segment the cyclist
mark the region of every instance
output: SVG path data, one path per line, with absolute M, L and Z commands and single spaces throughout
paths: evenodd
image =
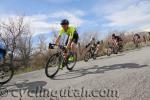
M 99 50 L 100 42 L 101 41 L 95 41 L 97 40 L 93 37 L 91 37 L 90 41 L 86 46 L 87 49 L 90 45 L 93 51 L 94 50 L 95 50 L 94 54 L 97 54 Z
M 119 43 L 123 41 L 121 37 L 114 34 L 112 34 L 112 41 L 116 43 L 116 45 L 118 45 L 119 47 Z
M 140 35 L 136 33 L 136 34 L 133 35 L 133 39 L 135 42 L 136 38 L 138 40 L 140 40 L 141 36 Z
M 6 50 L 4 45 L 1 43 L 0 44 L 0 61 L 1 61 L 5 58 L 6 54 Z
M 136 46 L 137 48 L 138 46 L 138 45 L 140 42 L 141 36 L 137 33 L 133 35 L 133 41 Z
M 140 35 L 136 33 L 136 34 L 133 35 L 133 38 L 134 44 L 137 40 L 139 42 L 141 37 L 140 36 Z
M 120 52 L 122 50 L 123 46 L 123 41 L 121 37 L 114 34 L 112 34 L 112 41 L 113 47 L 117 46 Z
M 91 37 L 90 41 L 86 46 L 87 49 L 91 44 L 91 47 L 95 48 L 96 46 L 96 39 L 93 37 Z
M 63 19 L 60 24 L 62 28 L 60 29 L 59 34 L 55 42 L 55 44 L 57 44 L 58 45 L 60 41 L 62 35 L 64 34 L 68 36 L 68 37 L 65 44 L 67 47 L 66 48 L 71 50 L 70 53 L 72 54 L 69 54 L 73 56 L 70 56 L 68 60 L 71 61 L 75 60 L 74 59 L 73 54 L 74 56 L 74 52 L 76 52 L 76 46 L 78 42 L 79 36 L 75 27 L 71 26 L 69 26 L 69 21 L 67 19 Z M 65 59 L 66 57 L 67 59 L 67 55 L 68 55 L 66 51 L 64 54 Z

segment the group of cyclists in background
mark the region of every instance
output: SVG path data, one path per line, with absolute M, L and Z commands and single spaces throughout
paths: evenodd
M 75 27 L 69 26 L 69 21 L 67 19 L 63 19 L 60 24 L 62 28 L 60 29 L 59 34 L 54 44 L 49 43 L 49 49 L 53 49 L 55 47 L 60 47 L 58 48 L 62 50 L 58 52 L 57 51 L 57 55 L 54 55 L 50 57 L 46 65 L 46 72 L 48 77 L 54 77 L 54 75 L 59 71 L 57 70 L 64 68 L 62 67 L 67 66 L 67 69 L 71 70 L 74 66 L 77 60 L 76 56 L 77 52 L 77 46 L 79 38 L 79 35 Z M 97 56 L 100 49 L 99 49 L 101 44 L 103 44 L 103 41 L 96 40 L 96 38 L 92 36 L 89 42 L 89 43 L 86 44 L 85 48 L 88 49 L 86 53 L 85 52 L 84 60 L 87 61 L 91 58 L 96 59 Z M 111 36 L 111 41 L 108 42 L 107 53 L 108 56 L 113 53 L 116 54 L 123 51 L 123 39 L 122 37 L 117 35 L 114 32 Z M 48 72 L 49 64 L 54 61 L 54 60 L 59 62 L 54 62 L 59 66 L 55 72 L 51 76 Z M 2 62 L 5 57 L 7 53 L 7 51 L 4 46 L 3 47 L 1 43 L 0 46 L 0 61 Z M 133 42 L 137 48 L 138 46 L 139 48 L 139 43 L 141 42 L 141 38 L 139 34 L 134 34 L 133 37 Z M 62 36 L 62 35 L 66 34 L 65 35 L 69 36 L 68 37 L 66 41 L 65 45 L 61 45 L 60 41 Z M 72 63 L 75 63 L 70 67 L 68 66 Z M 2 69 L 0 69 L 0 74 L 2 71 Z M 58 59 L 58 60 L 55 59 L 59 58 Z

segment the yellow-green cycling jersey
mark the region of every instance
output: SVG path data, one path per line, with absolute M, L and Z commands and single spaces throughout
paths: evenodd
M 63 28 L 59 31 L 59 36 L 63 36 L 61 35 L 64 34 L 64 33 L 68 35 L 70 39 L 73 39 L 74 35 L 76 31 L 76 28 L 75 28 L 71 26 L 69 26 L 66 32 Z

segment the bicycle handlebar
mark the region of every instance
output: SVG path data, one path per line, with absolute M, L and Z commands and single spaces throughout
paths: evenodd
M 67 48 L 63 45 L 60 45 L 49 43 L 49 49 L 54 49 L 55 46 L 57 46 L 61 49 L 65 49 Z

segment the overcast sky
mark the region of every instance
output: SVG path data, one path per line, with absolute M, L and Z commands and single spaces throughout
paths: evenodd
M 0 0 L 0 20 L 6 20 L 8 17 L 12 16 L 14 17 L 18 15 L 25 15 L 25 21 L 29 22 L 31 25 L 32 30 L 34 34 L 34 35 L 51 33 L 50 32 L 52 27 L 56 28 L 56 29 L 60 28 L 59 22 L 60 24 L 61 19 L 65 18 L 69 19 L 71 24 L 77 27 L 81 33 L 85 31 L 99 31 L 101 32 L 101 36 L 105 36 L 107 31 L 114 30 L 135 30 L 150 31 L 150 1 L 148 0 Z

